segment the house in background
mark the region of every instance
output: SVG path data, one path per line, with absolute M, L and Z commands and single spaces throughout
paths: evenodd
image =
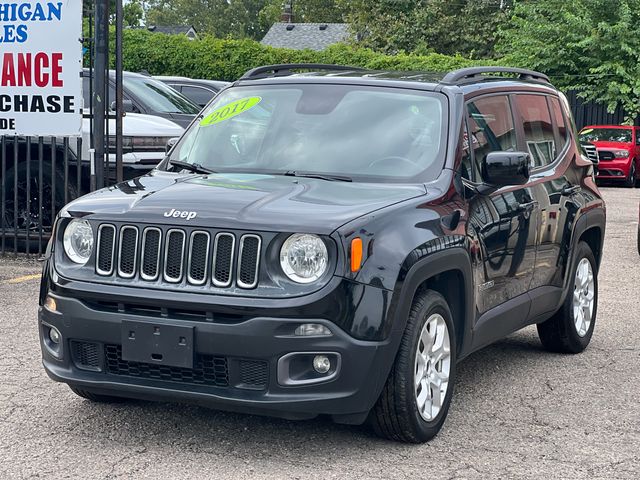
M 196 29 L 192 26 L 148 26 L 147 29 L 152 32 L 159 33 L 178 35 L 183 35 L 187 36 L 191 40 L 199 38 Z
M 352 37 L 347 24 L 341 23 L 298 23 L 278 22 L 273 25 L 262 40 L 261 44 L 281 48 L 286 48 L 298 50 L 306 49 L 317 50 L 322 50 L 334 44 L 344 42 L 348 40 Z

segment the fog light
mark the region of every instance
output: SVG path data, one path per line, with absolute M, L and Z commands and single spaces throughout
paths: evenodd
M 48 310 L 54 312 L 58 311 L 57 310 L 57 305 L 55 299 L 49 296 L 47 296 L 44 302 L 44 307 Z
M 313 360 L 313 367 L 316 372 L 320 374 L 325 374 L 329 371 L 331 367 L 331 363 L 328 357 L 324 355 L 316 355 Z
M 49 331 L 49 337 L 52 343 L 56 345 L 60 343 L 61 338 L 61 334 L 60 333 L 55 327 L 51 327 Z
M 294 334 L 297 336 L 326 336 L 333 335 L 329 328 L 321 324 L 311 323 L 306 324 L 302 324 L 296 328 Z

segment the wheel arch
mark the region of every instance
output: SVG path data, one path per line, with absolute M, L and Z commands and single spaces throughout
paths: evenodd
M 396 290 L 394 312 L 392 326 L 392 333 L 400 336 L 404 331 L 410 309 L 414 299 L 418 293 L 426 289 L 431 289 L 443 295 L 451 310 L 455 330 L 458 359 L 463 358 L 468 353 L 471 343 L 474 306 L 473 285 L 471 263 L 468 252 L 463 247 L 455 247 L 430 254 L 418 260 L 407 270 L 403 280 L 399 281 Z

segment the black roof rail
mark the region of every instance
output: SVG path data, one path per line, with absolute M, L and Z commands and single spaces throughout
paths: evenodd
M 292 75 L 292 70 L 298 70 L 302 69 L 309 70 L 336 71 L 336 72 L 357 71 L 366 71 L 366 69 L 356 67 L 340 65 L 321 64 L 311 63 L 296 63 L 292 64 L 283 64 L 269 65 L 257 67 L 246 72 L 240 79 L 241 80 L 255 79 L 272 77 L 287 76 Z
M 501 67 L 481 66 L 479 67 L 472 67 L 455 70 L 446 74 L 441 81 L 441 83 L 450 84 L 457 84 L 467 82 L 475 81 L 488 78 L 483 74 L 502 73 L 517 74 L 520 80 L 535 80 L 550 83 L 549 77 L 544 74 L 530 70 L 511 67 Z

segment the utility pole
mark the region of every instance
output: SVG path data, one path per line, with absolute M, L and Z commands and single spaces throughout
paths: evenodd
M 123 33 L 123 0 L 116 0 L 116 49 L 115 53 L 116 59 L 116 148 L 116 181 L 119 183 L 123 181 L 123 139 L 122 135 L 123 131 L 123 117 L 124 113 L 123 104 L 123 70 L 122 51 L 123 41 L 122 37 Z
M 92 81 L 94 85 L 93 94 L 93 135 L 95 152 L 93 170 L 95 174 L 96 189 L 104 188 L 105 182 L 104 170 L 105 162 L 105 119 L 106 107 L 105 102 L 107 90 L 108 61 L 108 29 L 109 13 L 108 0 L 95 0 L 95 62 Z

